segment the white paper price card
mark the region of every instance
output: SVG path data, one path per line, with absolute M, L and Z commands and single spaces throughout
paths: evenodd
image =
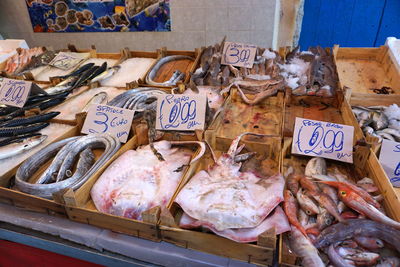
M 197 129 L 204 129 L 205 123 L 205 116 L 207 99 L 206 95 L 189 95 L 169 94 L 158 97 L 157 106 L 156 129 L 163 130 L 174 130 L 193 131 Z
M 400 143 L 398 142 L 391 141 L 383 139 L 382 144 L 379 160 L 382 165 L 382 166 L 390 180 L 394 187 L 400 187 Z
M 3 104 L 18 107 L 23 107 L 30 93 L 32 83 L 27 81 L 10 79 L 6 78 L 0 78 L 0 104 Z
M 97 133 L 108 133 L 115 136 L 119 138 L 120 142 L 125 143 L 129 135 L 133 118 L 135 111 L 126 109 L 120 108 L 104 105 L 92 104 L 89 108 L 88 113 L 83 126 L 81 132 L 86 134 Z
M 56 57 L 48 64 L 50 65 L 60 69 L 67 70 L 72 68 L 76 66 L 89 57 L 91 55 L 88 53 L 83 53 L 65 52 L 61 52 L 56 55 Z
M 232 42 L 225 42 L 223 53 L 221 61 L 221 64 L 228 65 L 238 66 L 239 67 L 252 68 L 256 54 L 257 46 L 249 44 L 236 43 Z
M 354 127 L 350 126 L 332 123 L 301 118 L 296 118 L 292 147 L 292 153 L 316 157 L 320 157 L 352 163 L 353 161 L 353 141 Z

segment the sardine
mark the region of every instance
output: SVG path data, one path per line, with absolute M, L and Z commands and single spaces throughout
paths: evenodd
M 315 157 L 308 161 L 308 162 L 305 169 L 305 175 L 309 177 L 311 177 L 314 175 L 326 175 L 327 173 L 327 168 L 325 159 L 317 157 Z
M 160 59 L 157 62 L 149 72 L 146 77 L 146 82 L 148 85 L 155 86 L 171 86 L 176 84 L 171 84 L 167 82 L 162 83 L 156 82 L 154 80 L 158 72 L 163 65 L 169 62 L 177 60 L 188 60 L 195 61 L 192 57 L 180 55 L 175 55 L 171 56 L 167 56 Z
M 289 243 L 291 250 L 300 257 L 302 258 L 302 265 L 309 267 L 326 267 L 319 255 L 318 251 L 310 241 L 295 227 L 291 225 L 291 231 L 288 235 Z
M 390 128 L 387 128 L 380 131 L 380 132 L 383 132 L 389 134 L 395 138 L 396 142 L 400 142 L 400 130 L 398 130 Z M 377 134 L 379 132 L 379 131 L 378 130 Z
M 118 72 L 121 67 L 121 66 L 118 65 L 110 68 L 109 68 L 103 72 L 93 78 L 90 82 L 93 83 L 99 81 L 99 82 L 107 79 L 114 75 L 117 71 Z
M 391 134 L 381 131 L 376 131 L 375 134 L 382 137 L 382 138 L 395 142 L 396 140 Z
M 296 195 L 299 204 L 301 208 L 301 209 L 305 211 L 307 215 L 312 215 L 317 214 L 319 213 L 319 209 L 317 205 L 307 196 L 304 193 L 303 195 L 302 189 L 299 189 Z
M 0 159 L 3 159 L 11 157 L 19 154 L 23 152 L 31 149 L 37 146 L 43 142 L 47 137 L 46 135 L 37 135 L 39 136 L 35 136 L 24 139 L 19 142 L 9 144 L 0 148 Z
M 372 116 L 372 121 L 371 126 L 376 130 L 381 130 L 388 127 L 389 123 L 389 119 L 387 117 L 384 113 L 380 113 L 374 112 Z
M 100 92 L 95 95 L 90 99 L 82 110 L 82 112 L 87 112 L 90 106 L 90 105 L 95 104 L 103 104 L 107 103 L 108 95 L 106 92 Z
M 396 250 L 400 252 L 400 231 L 388 225 L 377 222 L 371 220 L 363 219 L 349 219 L 346 224 L 342 223 L 338 223 L 331 226 L 322 231 L 315 243 L 314 243 L 317 248 L 327 247 L 332 244 L 343 241 L 347 239 L 351 239 L 355 237 L 353 236 L 359 235 L 378 238 L 392 245 Z

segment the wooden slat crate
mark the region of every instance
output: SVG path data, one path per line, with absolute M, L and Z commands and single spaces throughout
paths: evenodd
M 48 214 L 53 215 L 62 216 L 66 217 L 66 212 L 64 206 L 59 202 L 52 200 L 50 200 L 39 197 L 21 192 L 11 185 L 11 179 L 15 174 L 19 166 L 20 165 L 11 169 L 4 175 L 0 178 L 0 202 L 11 204 L 19 208 Z M 65 133 L 52 141 L 55 142 L 70 137 L 77 135 L 79 133 L 77 125 Z M 36 173 L 35 177 L 31 177 L 34 179 L 40 177 L 36 174 L 43 172 L 48 165 L 48 164 L 39 169 Z
M 321 108 L 325 106 L 315 102 L 314 105 L 304 106 L 291 105 L 290 103 L 285 103 L 285 120 L 284 127 L 286 131 L 283 144 L 281 171 L 284 173 L 290 165 L 296 169 L 301 171 L 299 172 L 304 174 L 304 169 L 308 161 L 311 157 L 292 155 L 291 150 L 294 122 L 294 117 L 300 117 L 317 120 L 326 121 L 348 125 L 354 125 L 355 118 L 351 110 L 350 106 L 346 101 L 342 101 L 338 108 L 331 107 L 321 110 Z M 369 145 L 363 146 L 355 145 L 354 164 L 348 164 L 336 161 L 326 160 L 330 166 L 334 165 L 340 169 L 340 171 L 356 181 L 365 177 L 369 177 L 374 180 L 384 198 L 383 205 L 389 216 L 399 221 L 400 219 L 400 190 L 393 188 L 386 176 L 383 169 Z M 296 256 L 291 253 L 283 242 L 281 235 L 279 243 L 279 262 L 284 266 L 290 266 L 296 264 Z M 362 133 L 360 129 L 355 128 L 355 134 L 353 144 L 354 146 L 358 140 L 363 139 Z
M 351 97 L 366 97 L 370 94 L 373 94 L 378 101 L 379 97 L 370 89 L 379 89 L 383 87 L 390 87 L 396 95 L 400 94 L 400 71 L 394 62 L 387 46 L 382 46 L 378 48 L 348 48 L 335 45 L 334 50 L 335 59 L 341 85 L 341 86 L 351 88 Z
M 213 161 L 210 153 L 206 153 L 201 160 L 191 165 L 174 197 L 169 204 L 168 210 L 161 212 L 160 227 L 162 240 L 179 246 L 208 253 L 239 260 L 260 265 L 270 265 L 272 261 L 277 239 L 274 229 L 269 230 L 260 235 L 256 243 L 239 243 L 211 233 L 192 230 L 188 230 L 179 228 L 178 221 L 183 211 L 174 201 L 179 192 L 188 181 L 199 171 L 208 167 Z M 251 141 L 243 141 L 249 151 L 256 151 L 258 159 L 263 162 L 262 166 L 271 166 L 270 173 L 276 174 L 279 170 L 279 162 L 281 147 L 281 137 L 270 137 L 267 141 L 262 144 Z M 217 156 L 226 151 L 231 143 L 232 139 L 224 138 L 217 138 L 216 145 L 214 148 Z
M 118 152 L 93 175 L 84 185 L 74 192 L 70 189 L 64 194 L 63 199 L 66 206 L 66 211 L 70 220 L 76 221 L 100 227 L 114 231 L 154 241 L 160 241 L 159 231 L 157 225 L 161 208 L 159 207 L 155 207 L 142 213 L 143 221 L 135 220 L 103 213 L 97 210 L 90 195 L 91 189 L 101 175 L 111 163 L 128 150 L 135 149 L 141 145 L 148 144 L 147 131 L 147 126 L 143 125 L 137 125 L 136 130 L 139 134 L 130 139 L 126 144 L 122 146 Z M 177 137 L 171 134 L 167 134 L 162 138 L 165 140 L 184 140 L 184 138 Z M 195 138 L 186 136 L 187 141 L 197 140 Z M 187 168 L 182 171 L 186 172 Z
M 175 55 L 181 55 L 193 57 L 193 61 L 187 60 L 180 60 L 173 62 L 169 62 L 165 64 L 159 69 L 157 77 L 153 80 L 156 82 L 164 82 L 170 79 L 172 75 L 175 70 L 179 70 L 184 73 L 185 73 L 185 77 L 184 81 L 177 83 L 183 83 L 185 84 L 189 82 L 190 77 L 190 73 L 193 73 L 200 59 L 201 51 L 199 48 L 194 51 L 167 50 L 167 47 L 162 48 L 157 51 L 159 55 L 158 60 L 162 59 L 163 57 Z M 148 70 L 144 79 L 139 79 L 138 83 L 142 86 L 147 86 L 145 77 L 148 75 L 154 66 L 158 61 Z M 171 88 L 171 86 L 160 86 L 166 88 Z M 172 87 L 177 87 L 176 85 Z
M 283 92 L 279 92 L 276 96 L 272 96 L 267 98 L 258 104 L 251 106 L 244 103 L 236 89 L 232 89 L 230 95 L 225 102 L 225 107 L 206 131 L 205 138 L 211 144 L 215 147 L 216 142 L 216 138 L 220 138 L 233 139 L 240 134 L 246 132 L 261 134 L 265 135 L 265 137 L 258 138 L 258 142 L 263 142 L 264 138 L 266 141 L 270 136 L 275 137 L 280 137 L 282 132 L 284 95 Z M 245 136 L 243 140 L 254 139 L 254 137 L 250 136 Z M 249 99 L 250 98 L 255 96 L 248 95 Z

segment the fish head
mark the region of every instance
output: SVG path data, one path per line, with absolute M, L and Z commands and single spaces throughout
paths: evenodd
M 45 140 L 46 140 L 48 136 L 46 135 L 39 135 L 31 137 L 27 140 L 27 144 L 26 142 L 25 146 L 28 146 L 32 144 L 38 144 L 36 143 L 40 144 L 41 143 Z
M 117 66 L 114 66 L 111 68 L 115 70 L 113 71 L 117 71 L 116 72 L 120 70 L 121 68 L 121 66 L 119 65 L 115 65 Z
M 286 200 L 290 199 L 295 197 L 294 196 L 290 190 L 285 190 L 284 193 L 284 199 Z

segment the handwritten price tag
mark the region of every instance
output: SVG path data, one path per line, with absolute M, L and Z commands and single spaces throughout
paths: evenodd
M 5 78 L 0 78 L 0 104 L 4 104 L 6 105 L 19 107 L 23 107 L 30 93 L 32 84 L 33 83 L 21 80 L 16 80 Z
M 131 127 L 133 117 L 135 111 L 131 110 L 114 107 L 103 105 L 92 104 L 89 108 L 87 116 L 83 126 L 81 132 L 86 134 L 97 133 L 108 133 L 113 135 L 119 138 L 120 142 L 125 143 L 127 140 Z
M 353 154 L 352 150 L 353 146 L 353 141 L 354 127 L 334 123 L 311 120 L 300 118 L 296 118 L 295 127 L 293 138 L 292 153 L 326 158 L 352 163 L 353 161 Z
M 61 52 L 57 54 L 57 56 L 48 64 L 50 65 L 60 69 L 67 70 L 72 68 L 76 66 L 90 56 L 90 54 L 88 53 L 83 53 L 65 52 Z
M 207 100 L 206 95 L 176 95 L 168 94 L 170 95 L 159 96 L 157 103 L 157 112 L 156 129 L 163 130 L 174 130 L 193 131 L 197 129 L 204 129 L 205 121 L 206 104 Z
M 257 46 L 249 44 L 245 44 L 229 42 L 225 42 L 223 55 L 221 60 L 221 64 L 227 65 L 231 65 L 241 67 L 252 68 L 256 54 Z
M 398 142 L 391 141 L 383 139 L 379 160 L 381 162 L 382 166 L 389 178 L 394 187 L 400 187 L 400 143 Z

